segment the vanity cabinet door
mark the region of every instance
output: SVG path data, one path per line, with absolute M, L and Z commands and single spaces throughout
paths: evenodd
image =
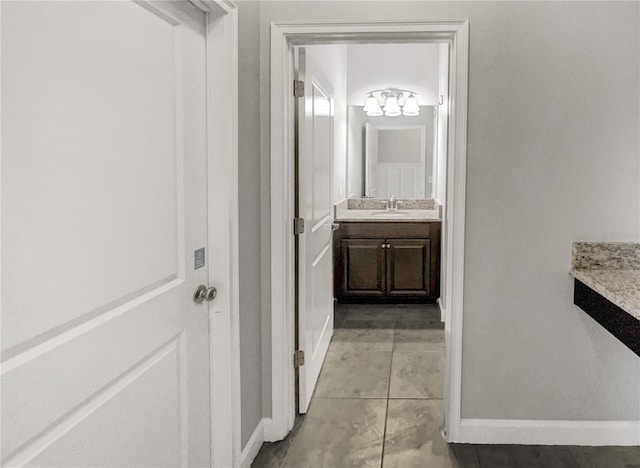
M 378 297 L 385 295 L 386 285 L 384 239 L 343 239 L 341 242 L 343 271 L 342 276 L 341 293 L 345 296 Z
M 387 239 L 387 246 L 387 296 L 394 297 L 410 296 L 415 297 L 426 297 L 431 295 L 431 238 L 423 239 Z

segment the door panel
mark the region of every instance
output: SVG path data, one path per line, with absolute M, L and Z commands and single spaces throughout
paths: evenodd
M 385 258 L 385 252 L 383 248 L 384 240 L 350 239 L 346 240 L 342 240 L 342 254 L 344 269 L 342 290 L 344 295 L 377 296 L 381 296 L 385 294 L 386 287 Z
M 388 296 L 394 296 L 410 295 L 426 296 L 430 295 L 430 265 L 431 239 L 389 239 L 386 243 L 390 246 L 387 250 L 388 288 Z
M 178 340 L 173 341 L 159 349 L 133 369 L 120 381 L 97 394 L 87 407 L 79 410 L 73 416 L 86 418 L 81 425 L 76 426 L 58 440 L 54 446 L 44 451 L 26 466 L 94 466 L 97 459 L 102 466 L 134 467 L 180 466 L 181 443 L 180 418 L 186 411 L 177 395 L 181 384 L 179 373 L 174 372 L 179 363 Z M 105 420 L 119 427 L 119 431 L 104 431 Z M 158 387 L 165 389 L 170 382 L 172 391 L 158 392 Z M 139 441 L 133 452 L 129 445 L 131 440 Z M 153 395 L 148 404 L 140 407 L 140 402 Z M 140 434 L 145 434 L 145 438 L 140 438 Z
M 2 156 L 2 461 L 8 464 L 158 466 L 209 465 L 210 457 L 208 305 L 195 305 L 190 296 L 197 285 L 207 281 L 207 267 L 194 270 L 193 251 L 207 244 L 206 165 L 206 63 L 204 14 L 186 2 L 2 2 Z
M 333 130 L 333 90 L 331 85 L 303 48 L 299 48 L 296 53 L 298 79 L 305 82 L 305 97 L 298 100 L 298 114 L 297 129 L 299 145 L 298 152 L 298 211 L 296 216 L 306 220 L 306 231 L 298 237 L 297 289 L 298 293 L 298 348 L 305 352 L 305 363 L 299 370 L 298 407 L 301 414 L 306 412 L 326 354 L 333 331 L 332 248 L 332 218 Z

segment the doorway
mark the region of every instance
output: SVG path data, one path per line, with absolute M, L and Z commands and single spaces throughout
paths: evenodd
M 467 74 L 468 52 L 468 21 L 463 21 L 437 22 L 386 22 L 350 24 L 273 24 L 271 40 L 271 126 L 272 248 L 272 311 L 279 311 L 272 316 L 272 422 L 268 435 L 271 440 L 281 439 L 292 429 L 295 416 L 294 371 L 290 361 L 294 351 L 295 311 L 295 253 L 293 231 L 294 170 L 293 155 L 294 142 L 293 125 L 295 115 L 292 89 L 294 76 L 291 48 L 297 45 L 314 44 L 357 43 L 448 42 L 449 46 L 450 73 L 449 78 L 450 100 L 447 107 L 449 119 L 447 162 L 447 202 L 444 217 L 443 235 L 446 252 L 443 261 L 446 266 L 445 286 L 443 292 L 447 317 L 445 330 L 447 353 L 445 368 L 445 436 L 448 441 L 457 441 L 460 421 L 461 341 L 462 321 L 462 300 L 466 151 Z

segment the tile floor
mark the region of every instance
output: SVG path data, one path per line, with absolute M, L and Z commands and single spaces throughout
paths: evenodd
M 383 306 L 361 305 L 337 305 L 334 334 L 308 413 L 297 421 L 296 426 L 288 438 L 281 442 L 264 444 L 252 468 L 349 468 L 353 467 L 420 468 L 468 467 L 483 468 L 512 467 L 535 468 L 640 468 L 640 447 L 583 447 L 447 444 L 441 437 L 443 390 L 444 348 L 444 333 L 438 309 L 433 305 L 391 305 Z

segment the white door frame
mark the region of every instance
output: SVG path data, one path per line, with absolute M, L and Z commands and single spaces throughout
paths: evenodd
M 271 47 L 270 51 L 271 75 L 270 87 L 271 155 L 271 272 L 272 418 L 265 430 L 265 439 L 270 441 L 283 439 L 293 427 L 295 411 L 294 371 L 292 361 L 294 346 L 294 265 L 293 208 L 294 204 L 293 139 L 294 102 L 292 89 L 293 71 L 291 47 L 297 45 L 340 43 L 382 43 L 416 41 L 446 42 L 450 43 L 449 108 L 449 143 L 447 155 L 447 194 L 443 231 L 449 248 L 445 259 L 447 276 L 444 294 L 451 319 L 445 324 L 446 346 L 445 379 L 445 434 L 447 441 L 459 441 L 461 414 L 461 386 L 465 209 L 466 178 L 469 29 L 468 20 L 430 20 L 426 21 L 299 22 L 274 22 L 271 26 Z
M 241 432 L 239 311 L 238 176 L 238 10 L 232 2 L 225 0 L 191 0 L 194 4 L 207 13 L 207 111 L 208 239 L 209 285 L 217 287 L 218 295 L 209 307 L 210 322 L 210 390 L 212 467 L 238 466 L 241 453 Z

